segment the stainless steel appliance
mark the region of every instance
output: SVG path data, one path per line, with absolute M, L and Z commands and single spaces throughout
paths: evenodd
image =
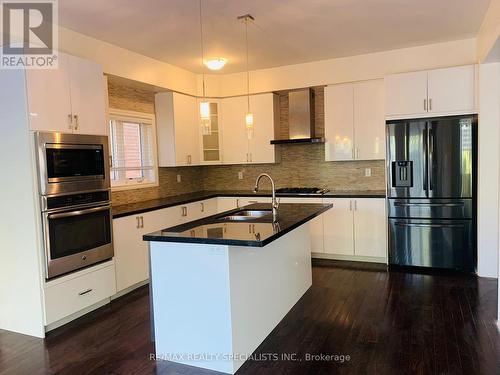
M 389 264 L 394 265 L 445 268 L 467 271 L 474 271 L 476 263 L 475 228 L 475 192 L 477 115 L 392 121 L 387 121 L 387 154 L 389 241 Z
M 113 257 L 112 230 L 112 217 L 109 190 L 57 196 L 42 196 L 42 219 L 46 265 L 46 278 L 52 278 Z
M 45 255 L 46 278 L 51 278 L 112 258 L 114 254 L 112 239 L 112 221 L 110 193 L 108 141 L 106 136 L 97 136 L 39 132 L 34 134 L 37 151 L 38 170 Z
M 324 188 L 310 187 L 288 187 L 286 188 L 282 188 L 276 189 L 276 194 L 284 194 L 305 195 L 323 195 L 329 191 L 329 190 Z
M 109 172 L 109 154 L 107 137 L 101 136 L 40 132 L 36 132 L 35 137 L 37 152 L 38 170 L 41 196 L 76 192 L 109 189 L 110 185 Z
M 288 97 L 288 117 L 289 128 L 288 137 L 284 139 L 279 139 L 271 140 L 271 144 L 304 143 L 324 143 L 325 141 L 323 137 L 316 134 L 315 116 L 315 96 L 314 91 L 310 88 L 307 89 L 295 90 L 289 92 Z

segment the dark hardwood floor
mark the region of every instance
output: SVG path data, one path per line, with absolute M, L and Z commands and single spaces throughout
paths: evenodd
M 294 307 L 254 353 L 254 360 L 247 361 L 236 374 L 496 374 L 500 374 L 500 335 L 496 327 L 497 291 L 497 280 L 457 275 L 425 275 L 367 268 L 359 270 L 348 264 L 336 263 L 335 266 L 319 265 L 313 266 L 313 286 Z M 211 372 L 165 362 L 156 362 L 149 359 L 155 348 L 150 341 L 148 289 L 144 287 L 82 318 L 50 333 L 45 340 L 33 338 L 0 330 L 0 374 L 31 375 L 42 374 L 215 374 Z M 336 358 L 307 358 L 310 354 L 344 356 Z M 279 360 L 264 360 L 275 353 Z M 291 358 L 283 358 L 283 354 L 289 354 Z

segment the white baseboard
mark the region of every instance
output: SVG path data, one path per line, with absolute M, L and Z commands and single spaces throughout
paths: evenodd
M 48 332 L 64 325 L 84 315 L 105 305 L 110 303 L 111 298 L 107 298 L 83 309 L 75 313 L 65 317 L 46 326 L 45 327 L 45 332 Z
M 312 252 L 311 254 L 312 258 L 321 259 L 339 260 L 352 261 L 364 262 L 379 263 L 387 264 L 387 257 L 374 257 L 360 256 L 342 255 L 322 253 L 318 253 Z
M 123 296 L 131 292 L 136 289 L 148 284 L 149 283 L 149 279 L 145 279 L 147 280 L 142 281 L 131 286 L 127 288 L 122 290 L 115 294 L 116 295 L 111 296 L 111 300 L 113 300 Z

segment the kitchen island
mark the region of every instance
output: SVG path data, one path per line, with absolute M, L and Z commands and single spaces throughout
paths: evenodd
M 279 207 L 277 220 L 273 223 L 270 204 L 254 204 L 146 235 L 143 240 L 150 241 L 151 291 L 156 358 L 233 374 L 248 358 L 312 284 L 309 231 L 308 222 L 330 208 L 332 204 L 283 204 Z

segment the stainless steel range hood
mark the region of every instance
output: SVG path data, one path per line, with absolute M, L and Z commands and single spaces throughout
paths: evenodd
M 317 137 L 315 129 L 314 96 L 314 92 L 311 88 L 289 92 L 288 96 L 289 108 L 289 137 L 286 139 L 271 140 L 271 144 L 304 143 L 324 143 L 324 137 Z

